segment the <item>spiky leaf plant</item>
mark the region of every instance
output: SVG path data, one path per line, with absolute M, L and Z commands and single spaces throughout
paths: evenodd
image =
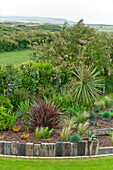
M 68 127 L 70 127 L 72 129 L 76 128 L 77 124 L 76 123 L 76 117 L 70 117 L 72 118 L 67 117 L 69 118 L 64 118 L 62 121 L 63 126 Z
M 81 136 L 85 133 L 87 128 L 88 128 L 89 124 L 89 122 L 84 123 L 86 124 L 80 123 L 78 126 L 78 134 Z
M 61 132 L 61 140 L 63 141 L 67 141 L 71 133 L 72 132 L 70 127 L 63 127 L 62 131 Z
M 103 78 L 100 77 L 100 72 L 95 68 L 93 69 L 89 66 L 90 67 L 86 66 L 82 66 L 80 67 L 74 72 L 73 72 L 76 77 L 76 81 L 73 81 L 72 84 L 72 91 L 74 95 L 74 97 L 77 103 L 88 105 L 95 101 L 100 93 L 102 93 L 101 89 L 103 86 Z
M 29 114 L 29 117 L 32 127 L 36 128 L 37 126 L 40 127 L 48 127 L 50 129 L 54 128 L 59 124 L 60 120 L 60 115 L 62 114 L 58 108 L 58 104 L 57 106 L 54 102 L 50 103 L 51 102 L 47 103 L 43 101 L 41 101 L 38 103 L 34 102 L 31 108 L 31 110 Z

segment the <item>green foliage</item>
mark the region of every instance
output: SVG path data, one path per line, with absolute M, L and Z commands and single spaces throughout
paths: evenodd
M 89 130 L 87 131 L 88 137 L 84 137 L 83 139 L 88 139 L 89 143 L 90 142 L 94 140 L 96 140 L 96 135 L 91 131 L 93 130 Z
M 102 115 L 106 112 L 109 113 L 112 118 L 113 116 L 113 111 L 111 110 L 107 110 L 109 111 L 101 112 L 98 114 L 102 116 L 104 116 Z
M 39 140 L 41 138 L 46 138 L 50 137 L 50 136 L 54 129 L 49 130 L 48 127 L 37 127 L 35 133 L 36 131 L 36 139 Z
M 7 111 L 7 108 L 6 108 L 2 106 L 0 106 L 0 130 L 8 129 L 12 127 L 14 124 L 17 118 L 17 115 L 13 114 L 10 115 Z
M 79 114 L 79 111 L 76 115 L 76 121 L 79 125 L 79 123 L 84 123 L 87 119 L 89 117 L 89 113 L 85 111 L 84 112 L 80 112 Z
M 11 103 L 10 99 L 9 99 L 5 96 L 1 94 L 0 95 L 0 106 L 3 106 L 6 110 L 6 112 L 11 111 L 12 111 L 13 107 L 13 105 Z
M 112 106 L 113 104 L 113 99 L 109 98 L 111 97 L 105 96 L 104 98 L 105 106 L 108 107 Z
M 38 63 L 36 64 L 36 68 L 39 72 L 39 86 L 45 86 L 51 84 L 52 84 L 53 79 L 52 81 L 54 73 L 53 66 L 51 63 L 47 62 L 42 62 L 44 63 Z
M 12 95 L 9 96 L 10 99 L 12 104 L 13 104 L 14 108 L 14 110 L 17 110 L 18 106 L 19 106 L 20 102 L 23 102 L 29 99 L 29 93 L 26 89 L 22 88 L 18 89 L 15 89 L 15 90 Z
M 58 29 L 58 31 L 62 28 L 59 26 L 51 26 L 47 25 L 33 26 L 17 26 L 17 27 L 13 25 L 14 26 L 2 25 L 4 24 L 0 25 L 0 36 L 1 34 L 0 41 L 0 52 L 7 51 L 12 51 L 16 50 L 29 48 L 34 42 L 43 43 L 43 41 L 49 41 L 51 40 L 51 36 L 49 32 L 47 31 L 42 31 L 44 30 L 57 31 Z M 48 29 L 43 29 L 46 28 Z
M 67 141 L 69 137 L 69 136 L 71 133 L 72 132 L 70 127 L 63 127 L 60 135 L 61 137 L 62 142 L 63 141 Z
M 109 112 L 104 112 L 102 116 L 101 115 L 102 120 L 110 120 L 111 118 L 111 116 Z
M 89 121 L 89 125 L 91 126 L 95 126 L 97 124 L 95 122 L 91 121 Z
M 93 120 L 95 120 L 97 116 L 96 115 L 94 112 L 90 112 L 90 117 L 89 115 L 88 119 Z
M 0 87 L 0 92 L 4 93 L 9 96 L 10 95 L 17 89 L 21 86 L 21 83 L 20 74 L 18 69 L 19 68 L 10 64 L 6 64 L 8 65 L 2 66 L 0 68 L 0 78 L 1 82 Z
M 102 100 L 98 101 L 97 100 L 94 104 L 95 107 L 96 105 L 97 111 L 95 112 L 99 111 L 98 112 L 104 109 L 105 109 L 105 102 Z
M 21 101 L 19 105 L 19 110 L 20 116 L 22 116 L 26 122 L 29 120 L 28 117 L 28 113 L 30 110 L 30 101 L 28 100 L 24 100 L 26 101 Z
M 91 67 L 84 66 L 77 68 L 75 73 L 74 71 L 74 73 L 76 77 L 76 81 L 71 83 L 72 87 L 72 94 L 74 94 L 74 97 L 77 103 L 81 104 L 85 104 L 87 107 L 89 104 L 93 104 L 93 103 L 96 99 L 101 92 L 102 94 L 101 88 L 103 87 L 102 78 L 100 76 L 100 72 L 98 72 L 96 68 L 92 69 Z
M 26 62 L 28 63 L 24 63 L 20 65 L 20 68 L 22 72 L 21 79 L 22 87 L 29 91 L 33 93 L 34 91 L 35 93 L 39 80 L 39 72 L 36 67 L 34 63 L 30 62 Z
M 68 118 L 70 117 L 63 118 L 63 121 L 61 123 L 64 125 L 62 126 L 69 127 L 71 128 L 69 129 L 74 129 L 76 126 L 76 118 L 74 117 Z
M 35 132 L 36 134 L 36 139 L 38 140 L 43 136 L 44 132 L 44 127 L 37 127 Z
M 83 140 L 82 139 L 78 134 L 77 134 L 73 134 L 75 135 L 71 135 L 69 139 L 69 141 L 73 143 L 77 143 Z
M 49 130 L 48 127 L 44 127 L 44 133 L 42 137 L 46 138 L 50 137 L 50 136 L 54 129 L 53 128 Z
M 83 106 L 76 104 L 73 103 L 72 108 L 70 104 L 70 108 L 69 106 L 66 111 L 66 115 L 70 117 L 81 115 L 84 111 L 85 110 L 87 109 Z
M 81 137 L 84 133 L 85 134 L 86 131 L 89 125 L 89 122 L 85 122 L 84 124 L 82 123 L 81 122 L 78 126 L 78 133 Z

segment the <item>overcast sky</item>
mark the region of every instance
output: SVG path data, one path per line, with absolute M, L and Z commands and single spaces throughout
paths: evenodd
M 86 23 L 105 24 L 113 24 L 113 0 L 0 0 L 0 15 L 5 15 L 24 16 L 33 16 L 46 17 L 65 18 L 76 22 L 80 20 L 80 19 L 84 19 L 85 24 Z

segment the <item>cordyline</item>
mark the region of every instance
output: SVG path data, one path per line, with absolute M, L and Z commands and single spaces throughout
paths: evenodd
M 62 114 L 58 108 L 58 104 L 57 106 L 54 102 L 50 103 L 51 102 L 47 103 L 43 101 L 42 101 L 38 103 L 34 102 L 31 108 L 31 110 L 29 114 L 29 118 L 32 126 L 36 128 L 37 127 L 48 127 L 49 129 L 57 127 L 60 121 L 60 115 Z

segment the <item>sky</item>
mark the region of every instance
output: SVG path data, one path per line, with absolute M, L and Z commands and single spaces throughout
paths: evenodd
M 44 17 L 63 18 L 67 19 L 77 22 L 81 19 L 85 20 L 84 21 L 84 23 L 95 24 L 113 24 L 113 0 L 0 0 L 0 16 L 8 16 L 6 15 L 15 16 L 33 16 Z

